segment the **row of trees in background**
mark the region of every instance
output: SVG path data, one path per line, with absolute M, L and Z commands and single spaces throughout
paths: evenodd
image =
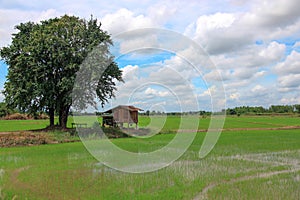
M 258 115 L 263 114 L 270 114 L 274 113 L 279 114 L 298 113 L 300 114 L 300 104 L 295 104 L 297 105 L 272 105 L 268 108 L 265 108 L 261 106 L 256 107 L 246 106 L 237 107 L 233 108 L 229 108 L 226 110 L 226 114 L 229 115 L 235 115 L 250 114 L 254 114 Z
M 221 110 L 223 111 L 219 113 L 225 113 L 225 111 L 227 115 L 252 115 L 273 114 L 292 114 L 299 113 L 300 115 L 300 104 L 295 104 L 297 105 L 272 105 L 268 108 L 265 108 L 261 106 L 242 106 L 233 108 L 229 108 L 225 110 Z M 184 115 L 191 115 L 210 116 L 212 113 L 209 111 L 199 111 L 179 112 L 166 112 L 168 113 L 157 111 L 150 111 L 148 110 L 145 112 L 141 114 L 148 116 L 155 115 L 167 115 L 171 116 Z
M 253 115 L 274 114 L 300 114 L 300 104 L 295 104 L 297 105 L 272 105 L 268 108 L 265 108 L 261 106 L 255 107 L 247 106 L 243 106 L 232 108 L 230 108 L 226 109 L 226 114 L 229 115 Z M 166 112 L 168 113 L 153 110 L 153 111 L 148 110 L 139 114 L 147 116 L 160 115 L 176 116 L 185 115 L 191 115 L 210 116 L 212 113 L 209 111 L 200 111 L 178 112 Z M 10 109 L 4 102 L 0 102 L 0 118 L 4 117 L 11 114 L 20 112 L 20 110 L 16 109 Z M 94 113 L 73 113 L 72 111 L 71 115 L 94 115 Z M 101 112 L 98 112 L 97 115 L 101 116 Z M 29 114 L 31 113 L 27 113 L 25 114 Z M 221 113 L 224 113 L 224 109 L 223 112 Z

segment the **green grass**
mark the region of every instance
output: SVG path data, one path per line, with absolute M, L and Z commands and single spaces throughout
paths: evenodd
M 235 117 L 227 116 L 225 121 L 224 128 L 270 128 L 274 127 L 295 126 L 300 126 L 300 116 L 247 116 Z M 45 128 L 49 125 L 49 120 L 0 120 L 0 132 L 12 131 L 33 130 Z M 156 119 L 165 120 L 165 122 L 161 128 L 161 132 L 169 132 L 176 131 L 179 127 L 180 122 L 181 118 L 177 116 L 169 116 L 165 118 L 163 117 L 153 117 Z M 209 117 L 205 118 L 194 116 L 184 116 L 185 119 L 190 119 L 190 121 L 195 122 L 199 124 L 199 129 L 206 129 L 209 127 L 210 119 Z M 77 116 L 75 122 L 80 123 L 86 123 L 90 128 L 94 124 L 96 120 L 95 116 Z M 150 117 L 144 116 L 139 116 L 139 126 L 144 127 L 148 125 L 151 121 Z M 68 123 L 67 127 L 71 127 L 71 123 L 74 122 L 73 118 L 69 117 Z M 99 119 L 100 123 L 102 121 L 100 117 Z M 59 120 L 56 118 L 55 123 Z
M 300 126 L 300 117 L 298 116 L 258 116 L 252 117 L 248 116 L 238 117 L 230 117 L 230 116 L 226 118 L 226 122 L 224 128 L 259 128 L 263 127 L 268 128 L 278 127 L 291 126 Z
M 45 128 L 49 123 L 47 120 L 0 120 L 0 132 L 16 131 L 29 130 L 33 130 Z
M 48 125 L 49 127 L 49 120 L 0 120 L 0 132 L 22 131 L 27 130 L 36 130 L 46 128 Z M 85 123 L 89 124 L 88 125 L 88 126 L 92 126 L 95 120 L 95 117 L 93 116 L 78 116 L 80 117 L 76 117 L 76 122 Z M 74 122 L 73 118 L 71 117 L 69 117 L 67 127 L 71 128 L 72 126 L 72 122 Z M 58 118 L 55 118 L 55 124 L 58 123 Z
M 5 199 L 11 199 L 16 196 L 20 199 L 153 199 L 191 199 L 199 194 L 207 185 L 218 184 L 205 194 L 210 199 L 280 199 L 296 199 L 299 195 L 299 171 L 272 176 L 268 178 L 253 178 L 249 180 L 230 182 L 242 177 L 251 177 L 261 173 L 267 173 L 290 169 L 296 167 L 287 161 L 300 160 L 300 130 L 294 130 L 266 131 L 240 131 L 236 132 L 230 131 L 224 132 L 212 152 L 205 159 L 199 160 L 198 152 L 205 134 L 198 133 L 193 143 L 183 156 L 168 167 L 154 172 L 141 174 L 132 174 L 116 171 L 98 163 L 87 151 L 81 143 L 73 143 L 28 147 L 6 148 L 0 149 L 0 169 L 2 173 L 0 180 L 0 188 Z M 151 151 L 169 142 L 174 137 L 173 133 L 155 136 L 147 139 L 125 138 L 113 140 L 115 144 L 132 152 Z M 235 159 L 243 156 L 254 160 Z M 280 161 L 283 165 L 273 164 Z
M 0 148 L 0 199 L 123 199 L 191 199 L 195 197 L 213 199 L 300 199 L 300 130 L 240 130 L 224 131 L 212 152 L 206 158 L 199 160 L 198 155 L 205 133 L 198 133 L 190 148 L 176 161 L 167 167 L 151 173 L 133 174 L 120 172 L 109 168 L 100 163 L 89 153 L 81 142 L 27 147 Z M 240 117 L 227 117 L 224 128 L 266 128 L 290 126 L 299 126 L 300 118 L 296 116 L 292 117 L 275 116 L 277 117 L 262 116 L 258 117 L 242 116 Z M 131 152 L 152 152 L 166 145 L 174 138 L 175 134 L 161 134 L 148 138 L 124 138 L 111 140 L 116 146 Z M 48 120 L 7 121 L 0 120 L 0 131 L 25 130 L 39 129 L 48 126 Z M 161 132 L 168 133 L 178 129 L 180 118 L 171 116 L 167 118 Z M 76 122 L 85 123 L 92 127 L 95 120 L 93 116 L 83 116 L 76 118 Z M 206 129 L 210 123 L 210 118 L 200 118 L 199 129 Z M 142 116 L 139 123 L 140 128 L 151 124 L 150 118 Z M 72 121 L 71 117 L 67 126 L 71 126 Z M 190 121 L 199 119 L 191 116 Z

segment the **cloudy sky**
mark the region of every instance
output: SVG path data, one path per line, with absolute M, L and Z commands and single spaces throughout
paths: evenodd
M 71 1 L 37 0 L 26 1 L 18 0 L 0 0 L 0 47 L 8 45 L 11 41 L 11 35 L 14 31 L 13 27 L 17 24 L 28 21 L 38 21 L 67 14 L 75 15 L 84 18 L 88 18 L 92 15 L 100 20 L 104 29 L 115 38 L 126 31 L 132 31 L 130 37 L 122 37 L 123 41 L 117 43 L 118 51 L 117 62 L 122 69 L 125 82 L 118 85 L 117 97 L 112 104 L 134 104 L 146 109 L 169 111 L 186 110 L 193 110 L 202 109 L 209 110 L 217 105 L 223 106 L 232 107 L 244 105 L 268 107 L 273 104 L 300 104 L 300 16 L 298 0 L 192 0 L 187 1 L 165 0 L 129 0 L 109 1 L 95 0 L 83 1 L 75 0 Z M 142 37 L 134 31 L 143 28 L 151 28 L 162 29 L 175 32 L 166 38 L 159 32 L 151 31 Z M 2 61 L 0 69 L 0 91 L 3 87 L 8 68 Z M 188 45 L 184 45 L 179 41 L 195 42 L 201 50 L 192 48 Z M 207 54 L 206 58 L 201 57 L 202 50 Z M 174 45 L 162 44 L 156 44 L 166 42 Z M 220 88 L 224 88 L 224 98 Z M 5 97 L 0 94 L 0 102 Z M 176 48 L 181 45 L 181 49 Z M 222 95 L 213 95 L 217 93 Z

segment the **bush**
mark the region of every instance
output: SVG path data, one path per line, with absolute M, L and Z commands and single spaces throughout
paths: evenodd
M 45 114 L 41 113 L 43 114 L 39 114 L 37 117 L 37 119 L 46 120 L 44 119 L 49 119 L 49 116 Z
M 7 116 L 3 118 L 6 120 L 25 120 L 32 119 L 32 117 L 26 114 L 16 113 L 8 115 Z

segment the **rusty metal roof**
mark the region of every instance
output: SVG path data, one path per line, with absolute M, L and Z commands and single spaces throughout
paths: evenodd
M 111 113 L 116 109 L 123 109 L 131 111 L 142 111 L 144 110 L 131 105 L 121 105 L 117 106 L 102 113 Z

